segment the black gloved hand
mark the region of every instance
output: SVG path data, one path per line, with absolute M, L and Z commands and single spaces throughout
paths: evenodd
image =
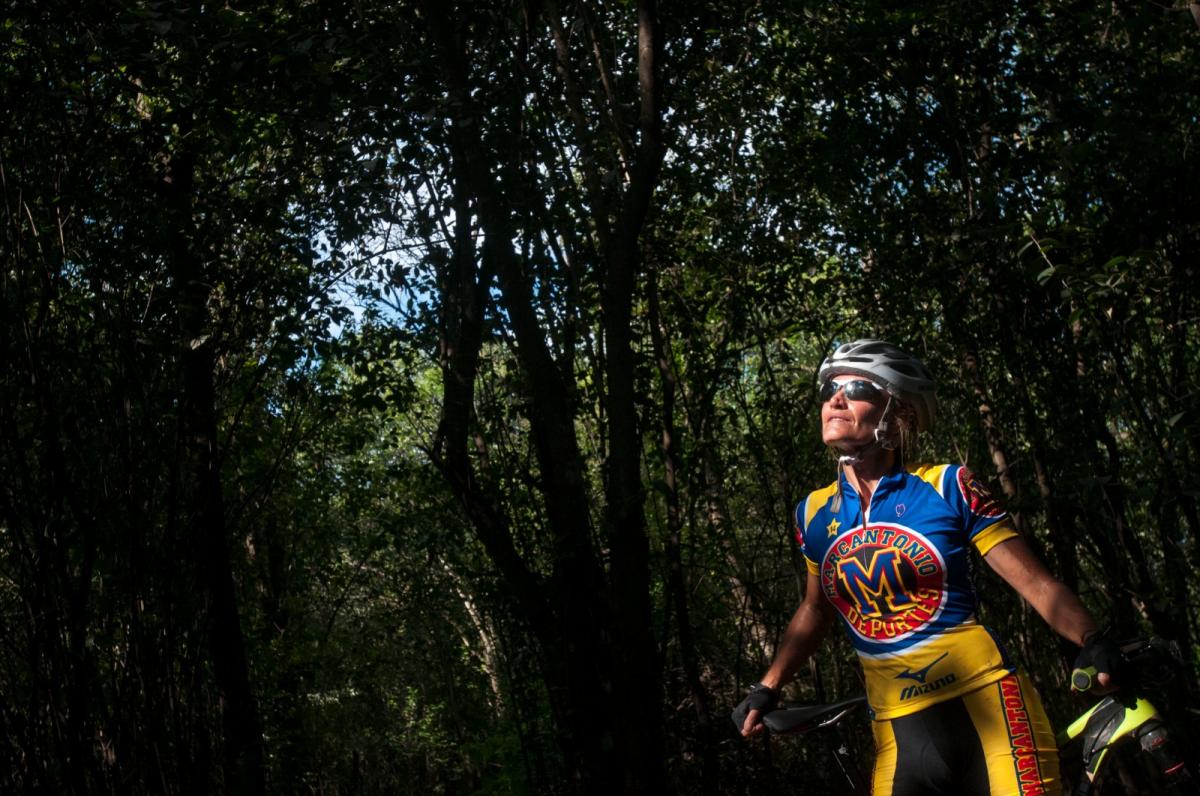
M 1123 658 L 1119 645 L 1101 631 L 1092 631 L 1085 637 L 1083 646 L 1075 661 L 1071 679 L 1072 689 L 1076 691 L 1089 691 L 1097 684 L 1096 678 L 1099 673 L 1107 673 L 1115 685 L 1120 678 Z
M 732 710 L 731 717 L 740 734 L 750 710 L 758 710 L 764 714 L 769 712 L 775 708 L 779 700 L 779 692 L 760 683 L 756 683 L 751 685 L 747 696 Z

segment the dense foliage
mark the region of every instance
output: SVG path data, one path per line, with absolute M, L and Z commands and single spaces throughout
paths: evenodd
M 830 788 L 827 743 L 746 743 L 732 733 L 727 710 L 764 669 L 804 581 L 789 517 L 794 503 L 834 474 L 815 427 L 814 369 L 834 341 L 877 334 L 925 357 L 941 381 L 938 427 L 923 444 L 929 459 L 963 461 L 993 480 L 1021 529 L 1058 575 L 1119 631 L 1178 639 L 1190 666 L 1170 704 L 1174 723 L 1196 732 L 1200 549 L 1200 215 L 1200 31 L 1188 7 L 1156 3 L 767 3 L 343 2 L 65 4 L 35 0 L 3 5 L 0 83 L 7 111 L 0 129 L 0 356 L 0 786 L 4 791 L 417 793 L 748 792 L 795 783 Z M 1056 722 L 1082 708 L 1065 690 L 1070 651 L 984 572 L 985 616 L 1036 678 Z M 830 700 L 861 688 L 848 644 L 828 642 L 793 695 Z

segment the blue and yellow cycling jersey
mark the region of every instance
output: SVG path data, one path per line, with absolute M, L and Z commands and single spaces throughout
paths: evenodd
M 977 622 L 977 598 L 972 575 L 971 547 L 983 554 L 1016 534 L 1003 511 L 978 479 L 962 465 L 920 465 L 881 478 L 866 510 L 844 475 L 841 504 L 835 512 L 837 482 L 810 494 L 796 509 L 797 532 L 810 572 L 818 577 L 824 595 L 843 617 L 846 629 L 864 667 L 869 702 L 878 720 L 896 718 L 998 681 L 1015 669 L 989 630 Z

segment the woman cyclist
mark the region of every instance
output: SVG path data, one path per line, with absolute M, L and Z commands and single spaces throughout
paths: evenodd
M 1101 688 L 1108 688 L 1119 654 L 1074 594 L 1047 571 L 979 480 L 961 464 L 909 464 L 904 455 L 916 433 L 930 429 L 935 409 L 934 380 L 919 360 L 887 342 L 865 338 L 839 346 L 821 365 L 819 374 L 822 440 L 840 456 L 836 481 L 812 493 L 797 506 L 794 519 L 808 568 L 806 594 L 789 625 L 772 665 L 734 713 L 746 737 L 762 731 L 761 715 L 775 706 L 780 689 L 815 650 L 835 617 L 839 615 L 863 665 L 876 747 L 873 794 L 1020 794 L 1061 792 L 1055 739 L 1036 692 L 989 629 L 979 624 L 972 574 L 971 547 L 1062 636 L 1083 647 L 1077 666 L 1095 666 Z

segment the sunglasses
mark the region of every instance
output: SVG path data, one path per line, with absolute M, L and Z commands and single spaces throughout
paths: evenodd
M 878 385 L 866 380 L 857 379 L 839 383 L 828 380 L 821 385 L 818 395 L 822 403 L 829 401 L 836 395 L 839 390 L 844 390 L 845 399 L 857 401 L 873 401 L 879 399 L 884 395 L 884 391 Z

